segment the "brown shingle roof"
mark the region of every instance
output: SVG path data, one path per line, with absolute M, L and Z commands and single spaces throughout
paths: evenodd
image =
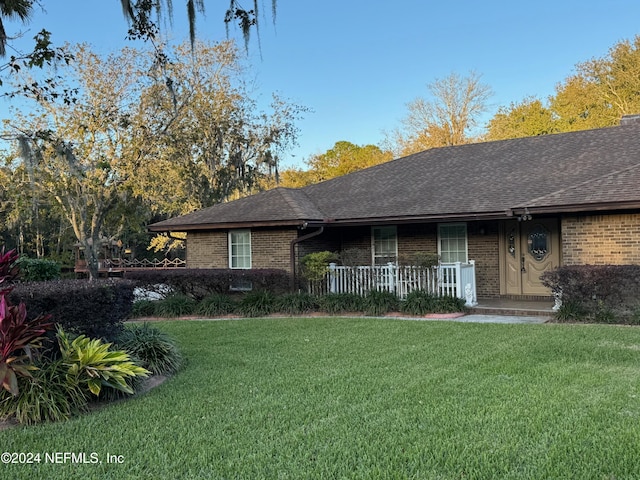
M 438 219 L 442 218 L 504 216 L 513 209 L 544 207 L 552 210 L 567 206 L 588 208 L 591 204 L 613 204 L 640 203 L 640 194 L 637 188 L 640 178 L 640 122 L 622 126 L 543 136 L 432 149 L 300 189 L 276 189 L 149 226 L 154 230 L 179 225 L 184 228 L 221 228 L 229 224 L 256 224 L 272 222 L 303 222 L 332 221 L 339 223 Z
M 226 203 L 219 204 L 184 215 L 150 225 L 149 229 L 154 231 L 206 229 L 212 228 L 235 227 L 242 224 L 265 225 L 296 225 L 306 221 L 321 221 L 325 216 L 319 212 L 303 191 L 297 189 L 277 188 L 267 191 Z

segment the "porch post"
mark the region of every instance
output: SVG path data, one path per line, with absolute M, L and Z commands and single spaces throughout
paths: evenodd
M 461 262 L 457 261 L 459 262 L 455 262 L 455 275 L 454 294 L 456 298 L 463 298 L 462 275 Z
M 335 293 L 337 292 L 336 277 L 336 268 L 337 264 L 335 263 L 330 263 L 329 266 L 329 273 L 328 271 L 329 279 L 329 292 L 331 293 Z
M 387 274 L 388 282 L 387 280 L 388 290 L 390 292 L 395 293 L 396 283 L 396 273 L 395 264 L 392 262 L 388 262 L 387 266 L 388 270 L 388 276 Z

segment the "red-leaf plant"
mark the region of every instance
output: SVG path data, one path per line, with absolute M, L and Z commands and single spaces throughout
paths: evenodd
M 19 267 L 17 263 L 19 256 L 15 249 L 5 252 L 5 248 L 4 245 L 0 251 L 0 295 L 8 293 L 12 288 L 3 287 L 2 284 L 11 281 L 17 277 L 19 273 Z
M 10 292 L 11 288 L 2 288 L 1 284 L 16 277 L 18 272 L 16 261 L 18 257 L 14 249 L 5 253 L 4 246 L 0 252 L 0 379 L 2 387 L 14 395 L 18 395 L 17 375 L 30 376 L 29 370 L 36 369 L 32 364 L 32 350 L 41 346 L 41 342 L 45 332 L 54 326 L 50 321 L 51 315 L 40 315 L 31 321 L 27 320 L 26 306 L 23 302 L 16 306 L 10 305 L 5 296 Z

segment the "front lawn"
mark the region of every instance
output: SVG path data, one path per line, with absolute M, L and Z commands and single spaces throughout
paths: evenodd
M 260 479 L 359 478 L 481 479 L 498 478 L 627 479 L 640 478 L 640 328 L 586 325 L 503 325 L 373 319 L 309 318 L 163 322 L 157 325 L 176 338 L 188 363 L 179 374 L 142 397 L 115 404 L 66 423 L 14 428 L 0 432 L 2 451 L 40 454 L 40 463 L 0 465 L 1 478 L 153 479 L 224 478 Z M 63 462 L 63 456 L 45 456 L 45 452 L 85 453 L 87 464 Z

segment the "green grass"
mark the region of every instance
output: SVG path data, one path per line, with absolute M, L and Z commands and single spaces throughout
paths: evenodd
M 494 479 L 640 479 L 640 329 L 632 327 L 581 325 L 501 325 L 366 319 L 258 319 L 238 321 L 165 322 L 158 325 L 177 340 L 188 363 L 178 375 L 144 396 L 116 404 L 65 423 L 0 431 L 2 450 L 13 452 L 96 452 L 103 463 L 83 465 L 62 464 L 0 465 L 2 479 L 73 478 L 82 479 L 173 478 L 310 479 L 345 478 Z M 123 464 L 106 464 L 106 453 L 124 456 Z

